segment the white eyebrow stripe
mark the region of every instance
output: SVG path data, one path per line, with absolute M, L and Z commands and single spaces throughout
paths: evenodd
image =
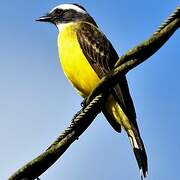
M 51 13 L 56 9 L 60 9 L 64 10 L 68 9 L 72 9 L 78 12 L 82 13 L 87 14 L 87 12 L 79 7 L 73 4 L 63 4 L 59 5 L 53 8 L 50 12 Z

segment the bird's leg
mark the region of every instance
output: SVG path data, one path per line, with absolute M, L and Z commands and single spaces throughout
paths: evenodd
M 80 106 L 81 104 L 82 109 L 75 114 L 73 118 L 72 122 L 74 122 L 74 120 L 84 109 L 86 105 L 86 98 L 87 100 L 86 96 L 81 103 Z
M 81 107 L 84 108 L 87 104 L 86 103 L 87 97 L 85 97 L 81 103 Z

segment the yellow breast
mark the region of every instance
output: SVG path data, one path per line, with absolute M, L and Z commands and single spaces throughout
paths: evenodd
M 78 23 L 70 23 L 66 25 L 65 25 L 62 30 L 59 34 L 58 39 L 58 46 L 60 61 L 64 72 L 66 76 L 70 81 L 76 89 L 83 97 L 88 96 L 88 95 L 94 87 L 95 87 L 99 80 L 99 78 L 93 69 L 84 55 L 82 50 L 78 42 L 78 40 L 76 35 L 76 31 L 79 27 L 80 28 Z
M 98 83 L 100 79 L 99 78 L 93 69 L 84 55 L 82 50 L 79 44 L 76 34 L 76 30 L 81 27 L 79 23 L 70 23 L 66 25 L 65 25 L 61 31 L 60 32 L 58 38 L 58 46 L 60 61 L 64 72 L 66 76 L 79 93 L 81 96 L 85 97 L 89 95 L 89 94 L 97 84 Z M 116 121 L 126 127 L 130 127 L 126 125 L 127 118 L 122 114 L 124 114 L 122 110 L 118 104 L 119 103 L 114 100 L 114 98 L 110 96 L 111 97 L 107 99 L 106 106 L 105 104 L 106 109 L 113 118 Z

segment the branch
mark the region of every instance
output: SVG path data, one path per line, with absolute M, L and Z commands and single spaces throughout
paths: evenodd
M 89 126 L 95 118 L 97 114 L 101 112 L 102 108 L 108 94 L 108 89 L 113 87 L 117 83 L 120 76 L 126 74 L 130 70 L 137 66 L 139 64 L 143 62 L 157 51 L 172 35 L 180 26 L 180 7 L 177 7 L 175 12 L 168 18 L 150 38 L 134 48 L 130 50 L 119 59 L 115 66 L 114 70 L 105 77 L 101 79 L 100 83 L 97 86 L 90 94 L 86 101 L 86 106 L 81 109 L 75 116 L 72 121 L 70 125 L 46 151 L 30 162 L 25 165 L 14 173 L 8 180 L 29 180 L 36 179 L 50 167 L 68 148 Z
M 39 156 L 24 166 L 15 173 L 8 179 L 11 180 L 30 180 L 35 179 L 38 177 L 50 167 L 66 150 L 87 128 L 91 123 L 96 116 L 101 110 L 101 107 L 105 98 L 102 97 L 102 95 L 99 95 L 85 108 L 78 113 L 75 117 L 71 124 L 61 135 L 52 145 L 52 146 Z

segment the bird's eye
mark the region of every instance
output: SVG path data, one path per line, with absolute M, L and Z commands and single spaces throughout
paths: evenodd
M 54 14 L 59 15 L 61 15 L 63 12 L 64 11 L 60 9 L 56 9 L 55 11 L 54 9 Z

